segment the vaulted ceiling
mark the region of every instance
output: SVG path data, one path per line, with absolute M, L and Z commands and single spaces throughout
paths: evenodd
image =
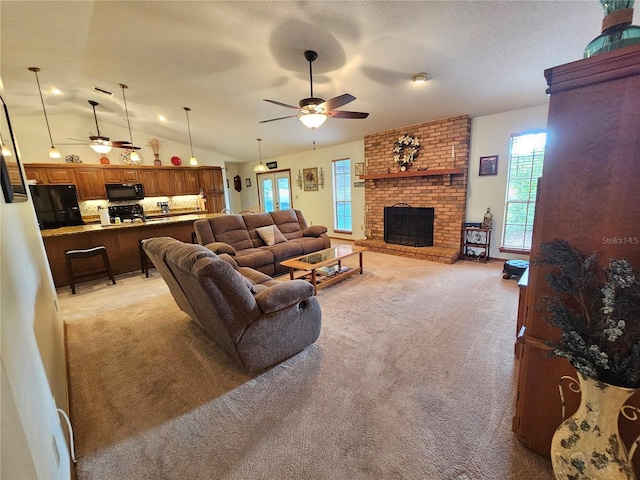
M 43 114 L 34 77 L 27 67 L 41 67 L 40 80 L 49 115 L 69 113 L 92 117 L 88 99 L 99 101 L 98 114 L 101 121 L 127 127 L 120 83 L 128 85 L 127 100 L 132 129 L 188 144 L 185 106 L 192 108 L 189 117 L 194 145 L 251 162 L 257 157 L 256 137 L 262 138 L 263 156 L 268 157 L 309 150 L 313 145 L 326 146 L 357 140 L 371 133 L 460 114 L 485 115 L 546 103 L 544 69 L 580 59 L 587 43 L 599 34 L 603 13 L 598 0 L 570 1 L 231 1 L 0 1 L 1 41 L 1 75 L 4 85 L 3 94 L 14 116 Z M 357 99 L 340 109 L 371 113 L 366 120 L 330 119 L 316 131 L 309 130 L 295 118 L 260 124 L 261 120 L 290 115 L 294 111 L 262 101 L 266 98 L 293 105 L 309 95 L 309 66 L 302 53 L 309 49 L 319 52 L 314 64 L 314 96 L 326 99 L 348 92 Z M 411 81 L 413 73 L 428 72 L 432 79 L 419 87 Z M 113 92 L 112 98 L 95 93 L 94 86 Z M 57 96 L 49 92 L 54 86 L 62 92 Z

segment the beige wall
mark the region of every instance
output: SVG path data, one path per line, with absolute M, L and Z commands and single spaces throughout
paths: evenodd
M 2 367 L 6 374 L 7 388 L 3 388 L 2 409 L 11 408 L 11 402 L 5 403 L 5 395 L 10 391 L 37 477 L 43 479 L 65 479 L 70 477 L 69 454 L 56 409 L 56 405 L 68 413 L 66 375 L 62 320 L 57 311 L 57 296 L 55 291 L 33 207 L 30 201 L 7 204 L 3 198 L 0 202 L 0 224 L 2 239 L 0 250 L 1 348 Z M 23 463 L 27 454 L 17 432 L 6 430 L 3 422 L 2 440 L 3 448 L 12 448 L 24 455 L 2 455 L 2 471 L 18 471 L 29 467 Z M 29 470 L 24 470 L 24 478 L 29 478 Z
M 317 224 L 327 226 L 329 235 L 336 238 L 353 239 L 364 238 L 364 188 L 352 188 L 352 235 L 334 233 L 332 171 L 332 160 L 351 158 L 352 183 L 360 180 L 354 175 L 355 163 L 364 162 L 364 141 L 357 141 L 348 143 L 279 157 L 263 158 L 263 163 L 277 161 L 279 171 L 290 169 L 293 193 L 293 207 L 302 211 L 308 224 Z M 258 161 L 245 163 L 239 171 L 242 181 L 242 207 L 247 208 L 258 204 L 256 173 L 252 170 Z M 317 191 L 305 191 L 296 187 L 296 181 L 299 170 L 313 167 L 322 168 L 325 176 L 325 186 Z M 252 187 L 248 188 L 244 186 L 245 178 L 252 178 Z
M 548 105 L 540 106 L 516 110 L 472 119 L 471 149 L 468 194 L 466 218 L 468 222 L 481 222 L 487 209 L 490 208 L 493 215 L 493 229 L 492 234 L 491 257 L 528 259 L 528 256 L 503 253 L 499 252 L 504 215 L 510 140 L 511 135 L 528 131 L 546 128 Z M 479 176 L 479 157 L 498 155 L 498 174 L 494 176 Z

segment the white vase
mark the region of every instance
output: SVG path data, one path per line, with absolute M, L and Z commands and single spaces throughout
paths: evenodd
M 626 446 L 620 438 L 618 427 L 618 420 L 621 409 L 625 403 L 637 390 L 610 385 L 587 377 L 578 372 L 581 395 L 580 405 L 575 414 L 563 421 L 554 434 L 551 445 L 551 457 L 554 473 L 557 480 L 636 480 Z

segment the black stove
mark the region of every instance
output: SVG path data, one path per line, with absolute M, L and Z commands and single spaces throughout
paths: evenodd
M 122 220 L 131 220 L 133 221 L 137 219 L 144 221 L 146 220 L 144 213 L 143 207 L 138 204 L 133 204 L 129 205 L 121 205 L 109 206 L 108 209 L 109 215 L 112 219 L 118 217 Z

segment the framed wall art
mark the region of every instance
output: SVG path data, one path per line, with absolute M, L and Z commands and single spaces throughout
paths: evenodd
M 303 169 L 304 191 L 318 191 L 318 168 L 314 167 L 310 168 Z
M 493 156 L 486 156 L 480 157 L 479 168 L 479 176 L 492 175 L 497 175 L 498 157 L 497 155 Z
M 246 178 L 245 181 L 245 186 L 247 187 L 251 187 L 251 180 L 250 178 Z
M 362 162 L 355 164 L 355 175 L 357 176 L 364 175 L 364 163 Z

